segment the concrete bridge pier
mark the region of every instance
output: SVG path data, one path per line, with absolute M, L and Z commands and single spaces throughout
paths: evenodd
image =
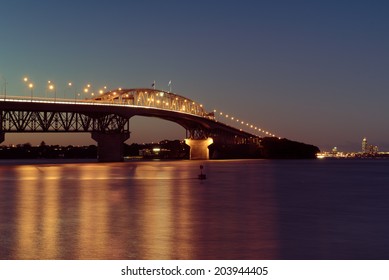
M 130 138 L 130 132 L 118 133 L 110 133 L 96 132 L 92 132 L 92 138 L 97 142 L 98 146 L 98 162 L 118 162 L 123 161 L 124 147 L 124 142 Z
M 209 158 L 209 151 L 208 146 L 212 144 L 213 143 L 213 139 L 212 138 L 208 138 L 203 140 L 185 139 L 185 143 L 190 147 L 190 159 L 193 160 L 208 160 Z

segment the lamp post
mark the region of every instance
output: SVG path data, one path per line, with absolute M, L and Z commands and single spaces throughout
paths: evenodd
M 73 82 L 68 82 L 68 87 L 70 92 L 71 91 L 72 83 Z M 64 100 L 66 97 L 66 90 L 64 94 Z
M 86 95 L 89 91 L 90 84 L 89 86 L 88 84 L 89 87 L 84 88 L 84 89 L 85 97 Z
M 28 80 L 28 77 L 26 76 L 24 76 L 23 81 L 27 86 L 28 87 L 30 86 L 27 84 Z
M 54 91 L 54 100 L 56 103 L 56 87 L 54 86 L 55 85 L 50 83 L 49 88 L 50 91 Z
M 29 81 L 29 79 L 26 75 L 23 79 L 24 82 L 30 90 L 30 99 L 32 102 L 33 96 L 33 91 L 34 85 L 30 80 L 30 83 L 28 83 Z
M 30 92 L 31 102 L 33 98 L 33 92 L 34 84 L 33 83 L 29 83 L 28 86 L 30 88 Z
M 85 88 L 83 89 L 84 93 L 84 98 L 87 99 L 88 99 L 89 95 L 89 92 L 91 96 L 94 96 L 94 94 L 91 84 L 87 84 Z
M 50 79 L 47 83 L 47 86 L 45 90 L 45 97 L 47 100 L 48 96 L 48 92 L 50 89 L 51 83 Z

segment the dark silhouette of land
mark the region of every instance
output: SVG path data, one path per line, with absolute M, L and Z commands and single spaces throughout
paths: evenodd
M 282 159 L 304 159 L 315 158 L 317 153 L 320 151 L 318 147 L 285 139 L 266 137 L 261 140 L 261 144 L 237 144 L 233 145 L 213 144 L 209 147 L 210 155 L 210 159 L 228 159 L 251 158 Z M 0 147 L 0 159 L 37 159 L 41 158 L 48 159 L 62 158 L 67 159 L 92 159 L 97 158 L 97 145 L 81 146 L 71 146 L 48 145 L 44 142 L 37 146 L 33 146 L 29 143 Z M 124 143 L 124 156 L 128 158 L 142 158 L 149 159 L 153 158 L 166 159 L 189 159 L 189 148 L 184 141 L 176 140 L 164 140 L 158 143 L 139 144 L 135 143 L 129 145 Z
M 315 146 L 297 142 L 286 139 L 281 139 L 273 137 L 266 137 L 261 140 L 261 145 L 253 144 L 225 145 L 221 144 L 213 144 L 209 147 L 211 158 L 218 159 L 227 159 L 250 158 L 281 159 L 307 159 L 316 158 L 316 154 L 320 152 L 319 148 Z
M 289 140 L 288 139 L 268 138 L 267 137 L 262 139 L 261 144 L 263 146 L 262 153 L 262 158 L 279 159 L 303 159 L 316 158 L 316 154 L 320 152 L 320 149 L 316 146 L 298 142 Z

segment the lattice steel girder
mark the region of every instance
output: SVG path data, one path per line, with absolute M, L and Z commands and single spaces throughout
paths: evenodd
M 93 115 L 75 112 L 63 112 L 31 111 L 9 111 L 4 110 L 0 112 L 0 131 L 3 132 L 95 132 L 116 133 L 129 132 L 129 118 L 114 114 L 95 114 Z
M 186 139 L 199 140 L 207 139 L 209 135 L 209 132 L 204 129 L 200 128 L 191 128 L 186 130 Z

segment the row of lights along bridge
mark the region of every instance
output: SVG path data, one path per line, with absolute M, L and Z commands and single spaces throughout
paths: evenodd
M 81 92 L 78 92 L 73 83 L 68 81 L 67 86 L 67 87 L 63 94 L 63 98 L 66 99 L 66 95 L 67 91 L 72 92 L 72 88 L 74 95 L 74 99 L 91 97 L 92 98 L 96 95 L 94 90 L 92 90 L 92 86 L 88 83 L 85 87 L 84 86 Z M 47 95 L 51 94 L 55 95 L 53 96 L 55 101 L 57 100 L 57 87 L 53 82 L 49 80 L 45 88 L 45 96 L 46 98 L 50 98 L 52 97 Z M 28 77 L 24 77 L 23 80 L 26 85 L 26 86 L 30 91 L 30 98 L 32 99 L 34 96 L 34 91 L 35 85 Z M 102 94 L 107 91 L 107 86 L 105 86 L 98 90 L 98 94 Z
M 233 126 L 238 125 L 245 127 L 245 128 L 254 131 L 256 135 L 259 132 L 266 136 L 271 137 L 276 137 L 276 135 L 259 127 L 259 126 L 249 123 L 225 113 L 214 110 L 213 109 L 214 115 L 216 121 L 219 116 L 221 118 L 217 121 L 227 121 L 229 125 Z M 86 86 L 82 88 L 82 93 L 78 92 L 73 83 L 68 81 L 67 86 L 67 90 L 65 90 L 63 98 L 66 99 L 66 93 L 68 89 L 71 93 L 71 89 L 74 89 L 74 98 L 75 100 L 89 97 L 93 99 L 96 95 L 95 91 L 92 88 L 91 84 L 86 84 Z M 57 99 L 57 87 L 53 82 L 49 80 L 47 84 L 45 92 L 46 98 L 50 98 L 49 93 L 53 93 L 55 102 Z M 23 80 L 27 87 L 30 91 L 30 95 L 31 101 L 34 97 L 34 89 L 35 85 L 28 77 L 24 77 Z M 107 86 L 104 86 L 96 91 L 100 95 L 107 92 Z M 119 92 L 122 88 L 118 88 Z

